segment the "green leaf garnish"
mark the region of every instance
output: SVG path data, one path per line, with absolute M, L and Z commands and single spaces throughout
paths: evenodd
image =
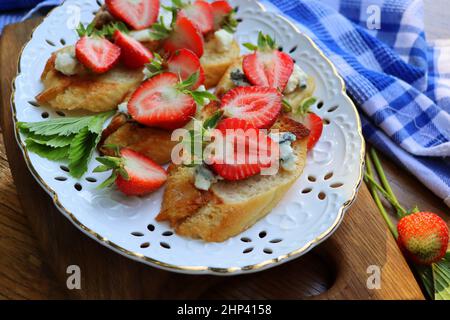
M 172 31 L 172 29 L 166 27 L 163 16 L 161 16 L 159 21 L 152 25 L 151 27 L 151 31 L 150 35 L 151 39 L 156 41 L 168 38 Z
M 293 107 L 292 106 L 286 99 L 283 99 L 282 102 L 282 110 L 286 113 L 292 112 L 293 111 Z
M 251 43 L 244 43 L 243 45 L 250 50 L 255 51 L 257 50 L 262 51 L 270 51 L 277 48 L 277 44 L 276 44 L 275 40 L 268 35 L 266 35 L 261 32 L 259 32 L 258 36 L 257 45 L 255 45 Z
M 90 116 L 78 117 L 69 117 L 54 119 L 31 123 L 19 122 L 18 125 L 19 130 L 27 137 L 25 141 L 28 150 L 52 161 L 67 161 L 69 165 L 70 173 L 74 178 L 80 178 L 87 170 L 87 165 L 92 155 L 93 151 L 99 140 L 103 125 L 106 120 L 115 113 L 112 111 Z
M 93 172 L 104 172 L 112 170 L 112 175 L 96 188 L 101 189 L 112 186 L 116 180 L 119 175 L 125 180 L 129 180 L 129 175 L 125 169 L 125 165 L 124 160 L 119 156 L 115 157 L 107 156 L 102 157 L 97 157 L 96 160 L 102 164 L 95 168 Z
M 148 72 L 147 76 L 150 78 L 162 73 L 165 69 L 164 64 L 164 60 L 159 54 L 155 52 L 153 58 L 151 62 L 145 65 L 146 68 Z
M 302 115 L 306 115 L 309 111 L 310 107 L 316 103 L 317 99 L 318 98 L 313 97 L 309 97 L 309 98 L 304 99 L 301 103 L 299 107 L 296 111 L 297 114 Z
M 86 28 L 81 22 L 76 30 L 80 38 L 84 36 L 88 36 L 89 37 L 94 36 L 110 38 L 114 35 L 115 31 L 119 30 L 120 31 L 125 33 L 129 33 L 129 30 L 125 23 L 120 21 L 118 22 L 112 22 L 105 25 L 100 29 L 96 29 L 94 22 L 90 23 Z
M 197 82 L 200 75 L 199 72 L 195 72 L 197 73 L 192 74 L 189 78 L 177 84 L 176 89 L 182 93 L 187 94 L 192 96 L 192 97 L 198 105 L 202 106 L 206 104 L 208 100 L 212 100 L 214 101 L 218 100 L 216 96 L 208 91 L 192 90 L 191 89 Z
M 222 28 L 230 33 L 235 33 L 239 23 L 236 18 L 236 9 L 233 9 L 224 19 L 222 23 Z

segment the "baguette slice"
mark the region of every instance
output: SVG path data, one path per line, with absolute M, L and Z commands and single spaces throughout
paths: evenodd
M 231 46 L 231 49 L 225 52 L 221 52 L 217 51 L 218 45 L 216 37 L 212 37 L 209 41 L 205 42 L 204 53 L 201 59 L 201 64 L 204 70 L 205 74 L 205 87 L 209 89 L 215 87 L 222 78 L 224 74 L 229 67 L 240 55 L 240 48 L 238 43 L 234 40 Z
M 56 51 L 49 59 L 41 76 L 41 79 L 44 85 L 44 90 L 35 98 L 39 104 L 48 106 L 56 109 L 69 110 L 85 110 L 95 112 L 102 112 L 116 109 L 121 102 L 140 85 L 144 77 L 142 69 L 130 70 L 120 65 L 105 73 L 100 75 L 94 74 L 81 65 L 78 66 L 77 74 L 72 76 L 66 76 L 55 69 Z M 73 47 L 65 47 L 60 51 L 73 50 Z
M 201 239 L 208 242 L 221 242 L 242 232 L 250 227 L 266 215 L 276 206 L 286 193 L 300 176 L 305 165 L 307 150 L 307 137 L 293 143 L 294 154 L 297 158 L 295 171 L 286 171 L 280 168 L 278 174 L 270 176 L 257 175 L 248 179 L 234 182 L 228 181 L 220 181 L 212 185 L 210 191 L 202 191 L 195 188 L 195 169 L 190 167 L 174 166 L 169 167 L 169 174 L 163 199 L 161 212 L 157 217 L 157 221 L 168 221 L 178 234 L 188 237 Z M 278 122 L 276 126 L 283 128 L 283 124 Z

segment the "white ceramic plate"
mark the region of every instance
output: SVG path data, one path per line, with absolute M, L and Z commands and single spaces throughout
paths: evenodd
M 128 198 L 114 191 L 99 191 L 95 188 L 108 174 L 95 174 L 91 172 L 97 161 L 92 160 L 89 167 L 90 171 L 79 181 L 69 176 L 62 165 L 42 158 L 26 150 L 22 136 L 17 132 L 17 138 L 31 172 L 47 192 L 51 195 L 60 211 L 84 233 L 109 248 L 129 258 L 154 266 L 173 271 L 186 273 L 227 275 L 260 271 L 301 256 L 332 234 L 342 220 L 345 211 L 354 199 L 362 177 L 364 146 L 359 118 L 355 107 L 345 93 L 344 84 L 332 65 L 308 37 L 303 34 L 286 19 L 272 12 L 268 12 L 254 0 L 232 0 L 233 5 L 239 6 L 238 18 L 242 19 L 237 35 L 240 42 L 254 42 L 260 30 L 273 36 L 286 52 L 290 52 L 299 65 L 316 79 L 318 103 L 312 109 L 326 121 L 323 135 L 316 147 L 309 153 L 306 167 L 302 176 L 273 211 L 250 229 L 223 243 L 209 243 L 180 237 L 172 233 L 167 224 L 156 222 L 154 218 L 159 211 L 163 190 L 144 198 Z M 35 31 L 22 53 L 13 101 L 14 121 L 40 122 L 46 116 L 53 118 L 61 116 L 53 110 L 35 106 L 34 97 L 43 89 L 39 77 L 47 60 L 53 51 L 76 41 L 77 37 L 73 29 L 77 22 L 77 14 L 81 12 L 81 21 L 89 24 L 100 5 L 94 0 L 67 0 L 63 5 L 55 9 Z

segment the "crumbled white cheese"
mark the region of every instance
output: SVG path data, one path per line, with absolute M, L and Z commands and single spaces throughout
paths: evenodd
M 195 187 L 200 190 L 207 191 L 209 190 L 212 184 L 218 181 L 218 177 L 204 165 L 201 165 L 196 167 L 195 172 Z
M 151 34 L 151 29 L 142 29 L 144 30 L 131 31 L 129 34 L 131 37 L 140 42 L 148 42 L 152 41 Z
M 218 44 L 217 50 L 220 52 L 225 52 L 231 49 L 231 48 L 233 41 L 233 35 L 227 31 L 223 29 L 220 29 L 214 33 L 217 40 Z
M 118 105 L 118 111 L 125 114 L 128 114 L 128 102 L 122 102 L 122 103 Z
M 278 134 L 271 133 L 270 138 L 275 142 L 279 143 L 280 159 L 280 163 L 282 168 L 287 171 L 294 171 L 296 168 L 296 164 L 297 158 L 293 151 L 294 151 L 292 147 L 292 142 L 296 141 L 296 136 L 289 132 L 285 133 L 276 133 Z
M 302 88 L 307 86 L 308 75 L 297 65 L 294 65 L 294 69 L 292 74 L 289 79 L 285 90 L 284 91 L 285 95 L 293 92 L 298 88 Z
M 55 69 L 64 74 L 69 76 L 74 75 L 77 73 L 78 60 L 76 59 L 75 52 L 75 48 L 73 48 L 73 50 L 61 52 L 57 53 L 55 61 Z
M 198 91 L 207 91 L 206 87 L 203 85 L 202 85 L 198 87 L 197 90 Z M 201 107 L 205 106 L 206 105 L 210 104 L 211 100 L 210 102 L 210 99 L 206 98 L 204 99 L 204 103 Z

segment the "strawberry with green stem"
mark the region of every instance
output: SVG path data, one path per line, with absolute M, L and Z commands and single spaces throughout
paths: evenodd
M 428 212 L 421 212 L 417 207 L 411 210 L 406 210 L 399 202 L 395 196 L 385 175 L 376 151 L 372 149 L 366 154 L 366 173 L 364 178 L 382 215 L 388 226 L 391 232 L 397 240 L 399 246 L 408 258 L 414 263 L 413 266 L 420 277 L 427 292 L 430 296 L 436 299 L 450 299 L 450 256 L 447 251 L 448 247 L 449 233 L 447 225 L 438 215 Z M 380 199 L 378 192 L 385 197 L 396 210 L 397 215 L 400 219 L 396 229 L 389 217 Z M 381 184 L 376 181 L 374 177 L 374 170 L 378 174 Z
M 180 81 L 180 79 L 175 73 L 165 72 L 159 74 L 143 83 L 134 93 L 131 97 L 128 103 L 128 111 L 132 118 L 138 122 L 147 126 L 173 130 L 185 126 L 192 118 L 195 114 L 197 109 L 197 105 L 204 105 L 209 100 L 217 100 L 215 96 L 207 91 L 199 91 L 192 90 L 193 86 L 197 83 L 199 76 L 198 72 L 194 74 L 185 81 Z
M 93 170 L 96 172 L 101 172 L 112 171 L 112 175 L 97 187 L 102 188 L 109 187 L 115 184 L 120 191 L 128 196 L 142 196 L 155 191 L 161 187 L 167 181 L 167 172 L 160 166 L 147 157 L 139 153 L 127 148 L 120 149 L 114 146 L 108 146 L 116 149 L 116 157 L 98 157 L 96 160 L 102 164 Z
M 224 29 L 230 33 L 235 33 L 237 27 L 239 23 L 236 18 L 236 10 L 232 8 L 228 1 L 222 0 L 218 0 L 211 3 L 212 10 L 214 19 L 214 30 Z
M 279 89 L 278 90 L 283 93 L 294 69 L 294 61 L 289 55 L 283 52 L 279 51 L 275 41 L 271 37 L 260 32 L 258 38 L 258 44 L 254 45 L 250 43 L 245 43 L 244 46 L 251 50 L 255 51 L 254 52 L 245 56 L 243 60 L 243 70 L 247 78 L 253 85 Z

